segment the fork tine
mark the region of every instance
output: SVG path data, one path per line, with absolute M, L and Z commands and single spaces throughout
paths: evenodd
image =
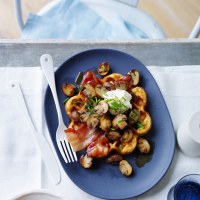
M 64 140 L 65 141 L 63 141 L 65 146 L 65 150 L 66 154 L 70 157 L 69 160 L 69 162 L 74 162 L 73 156 L 72 155 L 70 146 L 68 142 Z M 70 158 L 71 158 L 71 159 L 70 160 Z
M 70 162 L 69 156 L 65 149 L 64 145 L 63 145 L 62 141 L 60 141 L 60 145 L 61 145 L 59 148 L 61 154 L 63 158 L 66 163 Z
M 69 146 L 72 153 L 73 160 L 74 162 L 77 161 L 77 156 L 72 147 L 70 143 L 69 142 Z
M 70 146 L 72 150 L 73 156 L 76 162 L 78 159 L 76 153 L 76 151 L 75 153 L 71 145 Z

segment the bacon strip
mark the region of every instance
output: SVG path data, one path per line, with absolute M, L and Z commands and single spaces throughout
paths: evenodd
M 87 155 L 91 157 L 99 158 L 106 157 L 109 153 L 110 151 L 109 142 L 108 140 L 102 132 L 101 133 L 98 138 L 91 143 L 87 148 Z
M 96 130 L 97 129 L 87 127 L 86 124 L 81 124 L 80 126 L 71 128 L 68 128 L 65 132 L 67 135 L 68 140 L 73 148 L 74 151 L 76 152 L 84 149 L 92 142 L 97 138 L 98 138 L 99 134 Z

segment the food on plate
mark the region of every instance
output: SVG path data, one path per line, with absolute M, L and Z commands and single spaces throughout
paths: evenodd
M 148 153 L 150 150 L 150 145 L 146 139 L 140 138 L 150 131 L 152 124 L 151 115 L 146 111 L 147 101 L 147 94 L 143 87 L 139 85 L 140 81 L 140 73 L 135 69 L 124 75 L 117 73 L 108 74 L 110 67 L 109 63 L 103 62 L 97 69 L 99 75 L 104 76 L 103 78 L 99 78 L 93 71 L 87 71 L 83 76 L 78 92 L 75 95 L 75 85 L 64 83 L 62 87 L 63 92 L 68 96 L 68 100 L 65 103 L 65 110 L 70 120 L 67 130 L 65 130 L 69 142 L 75 152 L 85 150 L 85 155 L 81 155 L 80 162 L 84 168 L 91 168 L 95 158 L 105 158 L 107 163 L 118 163 L 120 171 L 128 177 L 133 171 L 131 166 L 123 157 L 128 154 L 131 154 L 138 147 L 141 153 Z
M 112 154 L 106 158 L 106 162 L 112 164 L 118 164 L 122 159 L 123 161 L 123 158 L 121 154 L 117 153 L 113 154 Z
M 121 160 L 119 164 L 119 168 L 122 174 L 126 176 L 130 176 L 132 174 L 133 170 L 131 164 L 126 160 Z
M 146 139 L 142 138 L 139 138 L 138 141 L 137 146 L 141 153 L 149 153 L 151 149 L 151 147 L 149 143 Z
M 80 162 L 83 167 L 86 168 L 91 168 L 92 166 L 92 162 L 93 158 L 88 156 L 87 153 L 86 155 L 82 155 L 80 158 Z
M 76 85 L 64 83 L 62 85 L 62 90 L 65 95 L 70 96 L 68 97 L 74 96 L 76 87 L 74 86 Z
M 110 66 L 108 62 L 104 62 L 102 63 L 101 63 L 97 69 L 99 75 L 104 76 L 109 72 L 110 68 Z

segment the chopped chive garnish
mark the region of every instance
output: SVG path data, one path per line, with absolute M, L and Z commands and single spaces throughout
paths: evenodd
M 67 98 L 63 101 L 63 105 L 64 104 L 69 100 L 69 97 Z
M 137 129 L 141 129 L 145 128 L 145 124 L 141 123 L 143 122 L 137 121 L 134 125 L 135 128 Z

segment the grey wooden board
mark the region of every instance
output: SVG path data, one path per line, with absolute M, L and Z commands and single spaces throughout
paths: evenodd
M 122 51 L 134 56 L 146 65 L 168 66 L 179 65 L 200 65 L 200 39 L 194 39 L 190 40 L 186 39 L 170 39 L 166 40 L 146 40 L 124 41 L 91 41 L 85 40 L 77 41 L 55 40 L 30 41 L 22 40 L 0 40 L 0 67 L 4 66 L 11 67 L 16 67 L 20 66 L 29 67 L 38 66 L 40 65 L 39 60 L 40 56 L 45 53 L 49 53 L 53 56 L 55 67 L 57 67 L 70 57 L 80 52 L 91 49 L 102 48 L 114 49 Z

